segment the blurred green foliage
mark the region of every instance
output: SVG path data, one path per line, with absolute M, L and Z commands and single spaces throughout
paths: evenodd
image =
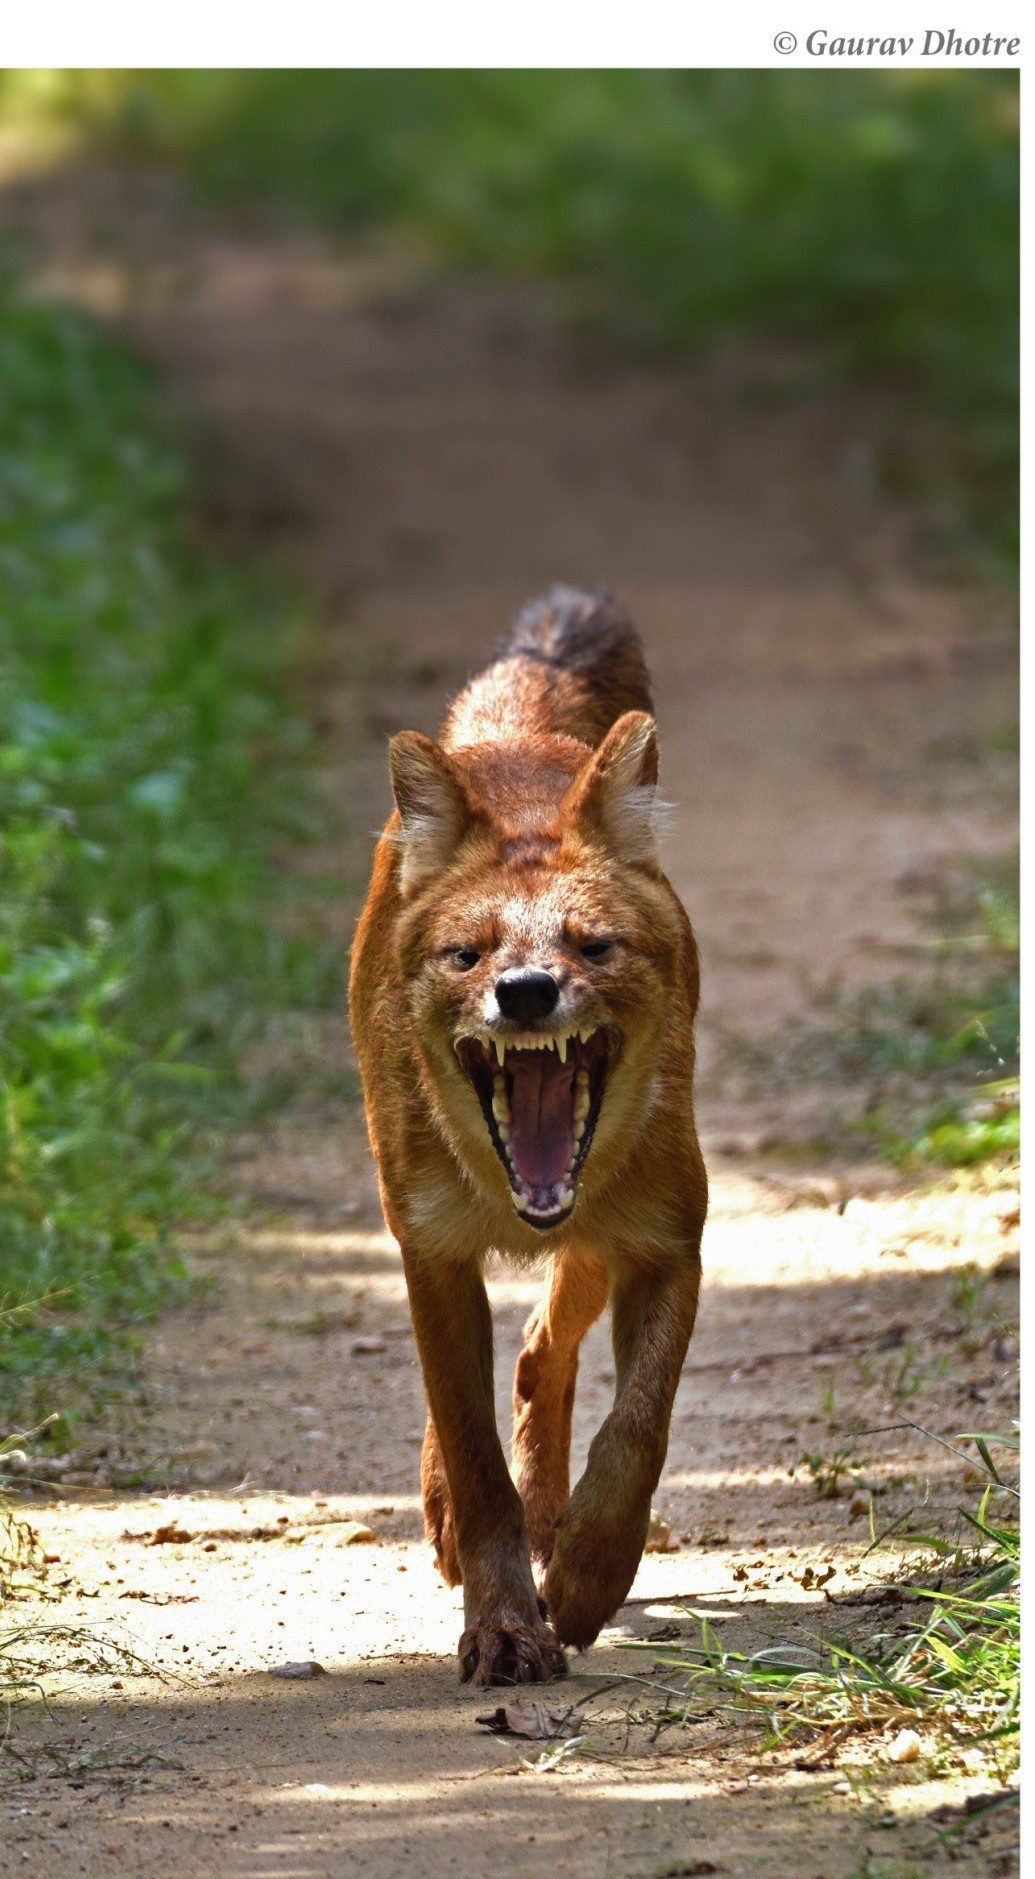
M 696 349 L 729 337 L 801 342 L 814 358 L 842 373 L 893 375 L 905 418 L 917 410 L 945 421 L 937 449 L 923 438 L 911 471 L 939 495 L 951 526 L 975 524 L 982 541 L 1010 559 L 1015 552 L 1018 349 L 1018 79 L 1010 72 L 496 71 L 155 71 L 12 75 L 9 110 L 20 98 L 73 118 L 94 137 L 181 163 L 209 190 L 266 199 L 347 229 L 389 221 L 409 226 L 449 260 L 577 284 L 582 306 L 641 344 Z
M 311 941 L 292 936 L 277 914 L 278 883 L 270 860 L 279 841 L 304 833 L 309 817 L 300 762 L 304 735 L 277 693 L 289 640 L 289 612 L 240 572 L 217 566 L 191 545 L 179 455 L 162 429 L 145 372 L 78 314 L 26 303 L 0 284 L 0 1060 L 0 1397 L 23 1375 L 90 1366 L 112 1354 L 112 1327 L 151 1310 L 180 1269 L 163 1245 L 167 1224 L 205 1209 L 215 1131 L 243 1116 L 258 1092 L 242 1071 L 245 1050 L 280 1008 L 325 1000 L 333 983 L 329 961 Z
M 986 879 L 944 909 L 934 975 L 915 972 L 908 981 L 873 990 L 838 1008 L 836 1028 L 805 1035 L 793 1059 L 796 1075 L 827 1074 L 870 1085 L 874 1096 L 859 1127 L 863 1136 L 894 1162 L 907 1167 L 922 1162 L 957 1168 L 1017 1157 L 1020 1145 L 1020 1026 L 1019 891 L 1014 860 L 986 870 Z
M 940 1100 L 920 1113 L 903 1134 L 876 1117 L 874 1131 L 890 1158 L 905 1164 L 919 1160 L 960 1168 L 1020 1154 L 1020 941 L 1019 888 L 1013 867 L 999 881 L 991 880 L 980 891 L 966 930 L 944 941 L 949 961 L 954 948 L 967 947 L 973 961 L 971 986 L 964 988 L 943 987 L 919 1002 L 917 1027 L 899 1037 L 899 1065 L 917 1076 L 943 1077 L 949 1086 Z M 976 1082 L 960 1084 L 960 1079 L 977 1076 Z

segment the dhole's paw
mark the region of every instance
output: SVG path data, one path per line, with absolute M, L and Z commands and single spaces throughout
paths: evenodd
M 474 1624 L 463 1633 L 459 1647 L 460 1676 L 463 1682 L 472 1681 L 482 1685 L 510 1685 L 548 1681 L 567 1674 L 567 1660 L 551 1628 L 547 1624 L 494 1623 Z
M 586 1514 L 579 1518 L 571 1507 L 559 1521 L 553 1552 L 544 1583 L 549 1618 L 562 1644 L 585 1650 L 622 1605 L 632 1585 L 641 1556 L 645 1535 L 637 1528 L 616 1532 L 613 1522 L 598 1523 Z

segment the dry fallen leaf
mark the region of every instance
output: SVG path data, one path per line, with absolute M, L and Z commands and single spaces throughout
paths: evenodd
M 493 1713 L 476 1717 L 477 1723 L 486 1727 L 493 1733 L 511 1735 L 533 1740 L 547 1740 L 573 1737 L 581 1731 L 581 1718 L 573 1715 L 570 1708 L 562 1708 L 533 1701 L 528 1703 L 500 1705 Z
M 313 1659 L 296 1662 L 288 1662 L 271 1667 L 268 1674 L 284 1679 L 303 1680 L 317 1677 L 327 1674 L 323 1665 Z

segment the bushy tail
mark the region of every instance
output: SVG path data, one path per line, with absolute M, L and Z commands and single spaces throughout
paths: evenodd
M 640 640 L 625 611 L 611 597 L 559 585 L 521 610 L 492 664 L 473 679 L 453 702 L 440 735 L 446 747 L 517 739 L 535 732 L 561 733 L 596 747 L 617 719 L 630 710 L 652 712 L 649 680 Z
M 576 719 L 581 737 L 596 744 L 623 713 L 632 710 L 653 711 L 649 677 L 640 638 L 623 607 L 611 596 L 559 585 L 521 609 L 499 654 L 504 659 L 528 659 L 555 675 L 551 689 L 556 691 L 559 716 L 569 723 Z

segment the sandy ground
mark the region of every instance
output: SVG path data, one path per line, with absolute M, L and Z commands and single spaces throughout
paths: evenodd
M 1010 1178 L 919 1184 L 825 1147 L 867 1095 L 828 1077 L 787 1075 L 788 1039 L 831 999 L 920 969 L 933 907 L 970 856 L 1003 853 L 1015 841 L 1011 766 L 988 741 L 1015 717 L 1013 642 L 994 599 L 918 572 L 905 515 L 880 496 L 873 414 L 857 402 L 788 390 L 786 361 L 730 356 L 705 370 L 630 364 L 566 333 L 546 295 L 436 278 L 412 253 L 338 251 L 293 233 L 202 214 L 163 181 L 84 170 L 7 191 L 6 211 L 36 242 L 40 279 L 110 315 L 156 359 L 202 438 L 210 525 L 229 546 L 275 552 L 309 586 L 320 622 L 297 675 L 345 833 L 315 864 L 341 882 L 328 916 L 345 944 L 359 900 L 371 835 L 387 805 L 384 735 L 404 724 L 433 728 L 446 696 L 484 656 L 515 605 L 556 578 L 610 586 L 629 600 L 646 637 L 659 703 L 670 871 L 696 922 L 704 964 L 699 1114 L 713 1182 L 703 1301 L 657 1501 L 675 1550 L 646 1557 L 628 1605 L 562 1688 L 567 1703 L 656 1662 L 622 1641 L 698 1637 L 694 1608 L 736 1649 L 898 1622 L 893 1553 L 865 1554 L 869 1499 L 878 1530 L 929 1493 L 947 1520 L 967 1487 L 957 1463 L 909 1429 L 859 1439 L 846 1493 L 820 1499 L 812 1475 L 863 1429 L 914 1419 L 943 1433 L 1002 1424 L 1015 1397 L 1016 1194 Z M 57 1873 L 481 1873 L 898 1875 L 954 1863 L 971 1872 L 1015 1871 L 1010 1823 L 932 1838 L 980 1780 L 942 1757 L 894 1770 L 881 1750 L 801 1768 L 792 1752 L 767 1757 L 707 1703 L 652 1748 L 641 1726 L 614 1723 L 647 1697 L 628 1682 L 596 1700 L 582 1749 L 544 1772 L 535 1745 L 489 1736 L 476 1720 L 500 1700 L 456 1685 L 457 1596 L 440 1585 L 420 1536 L 417 1468 L 423 1409 L 398 1256 L 382 1228 L 358 1108 L 316 1096 L 236 1154 L 231 1176 L 250 1213 L 189 1253 L 208 1284 L 147 1338 L 140 1394 L 85 1437 L 77 1477 L 33 1503 L 62 1619 L 118 1627 L 152 1669 L 58 1678 L 48 1713 L 19 1725 L 37 1778 L 8 1782 L 0 1804 L 7 1869 Z M 585 1348 L 575 1434 L 579 1455 L 605 1412 L 614 1376 L 604 1329 Z M 496 1277 L 501 1417 L 532 1282 Z M 346 1061 L 339 1019 L 304 1032 L 315 1065 Z M 270 1676 L 276 1665 L 315 1658 L 326 1674 L 300 1681 Z M 350 1544 L 350 1520 L 376 1535 Z

